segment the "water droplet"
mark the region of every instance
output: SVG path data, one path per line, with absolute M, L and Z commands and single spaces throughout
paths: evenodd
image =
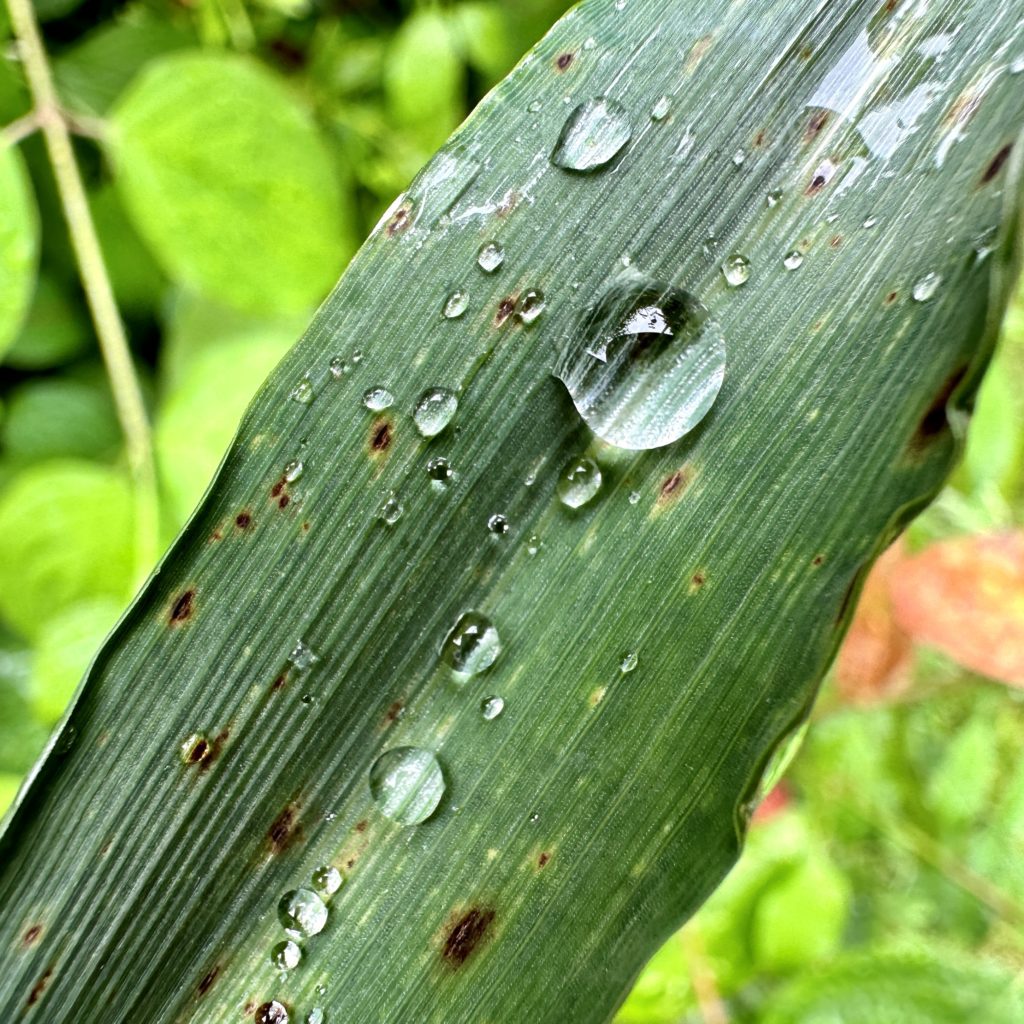
M 527 108 L 528 112 L 533 113 L 537 113 L 541 110 L 543 105 L 540 100 L 535 100 L 530 102 Z
M 254 1024 L 288 1024 L 289 1018 L 288 1012 L 285 1006 L 278 1001 L 274 1000 L 263 1004 L 256 1009 L 254 1017 Z
M 868 217 L 863 223 L 863 228 L 868 229 L 875 227 L 879 220 L 875 217 Z
M 663 95 L 657 100 L 652 109 L 651 114 L 651 119 L 656 122 L 662 122 L 668 115 L 671 108 L 671 102 L 669 97 Z
M 287 940 L 274 946 L 271 952 L 271 961 L 279 970 L 293 970 L 301 960 L 302 952 L 300 947 L 292 940 Z
M 436 456 L 429 460 L 426 467 L 428 475 L 431 480 L 443 484 L 447 484 L 453 476 L 453 472 L 449 460 L 442 456 Z
M 340 356 L 335 356 L 330 360 L 329 367 L 330 372 L 335 379 L 339 379 L 348 374 L 350 368 L 347 362 Z
M 296 643 L 289 655 L 288 660 L 293 666 L 301 672 L 307 670 L 319 659 L 311 647 L 310 647 L 300 638 Z
M 735 166 L 739 167 L 743 165 L 746 159 L 746 154 L 742 149 L 738 149 L 732 156 L 732 161 Z
M 315 396 L 313 385 L 309 378 L 305 377 L 294 386 L 290 393 L 291 400 L 301 404 L 310 404 Z
M 674 442 L 698 424 L 714 402 L 724 379 L 726 352 L 723 333 L 706 308 L 688 292 L 658 284 L 634 272 L 615 284 L 588 313 L 578 337 L 563 352 L 554 374 L 563 381 L 580 415 L 596 435 L 616 447 L 633 450 L 656 448 Z
M 424 822 L 436 809 L 445 791 L 445 782 L 441 768 L 434 754 L 422 748 L 410 747 L 398 747 L 387 751 L 378 758 L 369 772 L 369 786 L 372 797 L 381 813 L 400 825 L 407 826 Z
M 468 306 L 469 296 L 468 292 L 457 289 L 449 294 L 444 304 L 442 311 L 444 318 L 453 319 L 463 316 Z
M 797 269 L 802 265 L 804 258 L 803 254 L 797 250 L 792 250 L 787 253 L 783 259 L 783 264 L 786 269 L 792 271 Z
M 519 300 L 516 311 L 516 315 L 523 324 L 530 325 L 538 319 L 546 308 L 546 302 L 542 291 L 530 289 L 526 291 Z
M 503 535 L 508 533 L 509 529 L 509 522 L 508 517 L 502 514 L 495 514 L 489 517 L 487 525 L 490 532 L 496 535 Z
M 630 651 L 624 655 L 620 663 L 620 670 L 622 674 L 627 674 L 632 672 L 637 668 L 638 662 L 638 654 L 634 651 Z
M 403 515 L 404 509 L 393 493 L 384 502 L 378 511 L 377 517 L 389 526 L 395 525 Z
M 284 468 L 283 474 L 285 481 L 291 483 L 296 481 L 303 475 L 304 467 L 302 460 L 292 460 Z
M 448 389 L 439 387 L 429 389 L 421 396 L 413 411 L 413 419 L 421 435 L 428 438 L 437 435 L 450 423 L 458 408 L 458 399 L 454 392 Z
M 769 208 L 774 208 L 782 200 L 784 193 L 782 189 L 775 189 L 768 192 L 766 196 L 766 203 Z
M 490 721 L 500 716 L 504 709 L 505 703 L 503 699 L 499 696 L 488 696 L 481 701 L 481 712 L 482 716 L 485 720 Z
M 587 38 L 584 42 L 583 47 L 584 50 L 589 51 L 595 49 L 597 45 L 597 41 L 593 36 Z
M 608 164 L 630 140 L 632 131 L 627 112 L 618 101 L 605 97 L 599 97 L 580 104 L 569 115 L 564 125 L 551 157 L 552 163 L 564 169 L 583 172 L 593 171 Z
M 332 865 L 324 865 L 314 871 L 312 877 L 312 882 L 315 889 L 327 895 L 332 895 L 340 889 L 344 882 L 344 878 L 339 870 Z
M 536 824 L 540 819 L 539 813 L 535 812 L 529 816 L 529 823 Z
M 629 503 L 632 505 L 638 504 L 641 498 L 641 494 L 638 490 L 634 490 L 629 493 L 628 498 Z
M 390 407 L 394 402 L 394 396 L 390 391 L 381 386 L 375 386 L 364 392 L 363 399 L 363 404 L 369 409 L 373 411 L 382 411 Z
M 278 916 L 281 923 L 288 933 L 298 937 L 307 937 L 320 933 L 325 926 L 328 918 L 327 907 L 319 895 L 310 889 L 300 888 L 284 893 L 278 905 Z
M 627 4 L 627 0 L 615 0 L 614 6 L 616 11 L 623 11 Z
M 356 365 L 360 363 L 363 357 L 363 353 L 358 349 L 351 352 L 351 360 L 354 365 Z
M 557 485 L 558 496 L 562 503 L 571 508 L 578 508 L 593 499 L 600 489 L 602 481 L 602 475 L 597 465 L 589 458 L 582 457 L 572 461 L 564 468 Z
M 912 294 L 913 299 L 919 302 L 925 302 L 933 298 L 937 292 L 942 280 L 941 276 L 934 272 L 930 272 L 913 285 Z
M 728 285 L 735 288 L 745 284 L 750 278 L 750 264 L 748 259 L 740 254 L 732 254 L 722 266 L 722 272 Z
M 1010 64 L 1009 69 L 1010 74 L 1015 75 L 1024 73 L 1024 58 L 1017 58 Z
M 306 1017 L 306 1024 L 325 1024 L 326 1018 L 324 1010 L 318 1006 L 310 1010 Z
M 478 612 L 471 611 L 462 615 L 447 636 L 442 646 L 441 653 L 442 660 L 458 674 L 464 676 L 478 675 L 492 666 L 501 652 L 501 644 L 498 632 L 489 618 Z
M 538 554 L 542 546 L 542 542 L 538 536 L 535 534 L 529 537 L 527 541 L 527 551 L 530 556 L 534 556 Z
M 301 702 L 305 705 L 309 705 L 313 703 L 314 698 L 312 694 L 308 693 L 304 693 L 301 697 Z
M 493 241 L 489 241 L 480 248 L 477 261 L 479 266 L 487 273 L 492 273 L 499 269 L 504 261 L 504 250 L 499 244 Z

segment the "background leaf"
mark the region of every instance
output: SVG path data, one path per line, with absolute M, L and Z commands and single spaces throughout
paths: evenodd
M 38 245 L 38 220 L 30 185 L 19 151 L 4 143 L 0 148 L 0 355 L 7 349 L 20 327 L 31 297 L 35 276 Z

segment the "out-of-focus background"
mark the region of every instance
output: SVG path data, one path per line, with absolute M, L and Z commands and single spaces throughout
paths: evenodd
M 746 855 L 713 900 L 655 956 L 620 1014 L 628 1024 L 946 1024 L 1020 1024 L 1024 1016 L 1024 536 L 1024 305 L 1018 299 L 979 401 L 964 462 L 940 499 L 885 557 L 868 583 L 856 620 L 791 768 L 757 812 Z M 161 541 L 172 538 L 202 493 L 252 393 L 299 334 L 383 209 L 480 98 L 568 6 L 566 0 L 468 0 L 440 5 L 403 0 L 35 0 L 108 267 L 151 415 L 161 490 Z M 95 648 L 128 601 L 138 578 L 131 486 L 120 429 L 55 189 L 6 19 L 0 15 L 0 122 L 8 126 L 0 151 L 0 813 L 8 805 L 70 697 Z

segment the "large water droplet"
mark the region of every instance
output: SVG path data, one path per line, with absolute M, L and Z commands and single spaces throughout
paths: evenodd
M 293 387 L 290 393 L 290 398 L 294 401 L 300 404 L 310 404 L 313 400 L 315 396 L 314 388 L 312 383 L 308 377 L 304 377 Z
M 490 721 L 500 716 L 504 709 L 505 703 L 503 699 L 499 696 L 490 696 L 483 699 L 481 703 L 481 712 L 482 716 L 485 720 Z
M 404 508 L 395 495 L 391 494 L 383 503 L 378 511 L 377 517 L 387 525 L 392 526 L 396 524 L 402 516 L 404 512 Z
M 304 470 L 304 463 L 300 460 L 292 460 L 284 468 L 283 474 L 285 481 L 291 483 L 296 481 L 301 477 Z
M 379 810 L 387 817 L 404 826 L 417 824 L 427 819 L 436 809 L 444 793 L 445 783 L 441 768 L 434 754 L 422 748 L 410 747 L 398 747 L 387 751 L 379 757 L 370 770 L 369 783 L 371 794 Z
M 748 258 L 741 254 L 731 254 L 722 266 L 722 272 L 728 285 L 735 288 L 745 284 L 750 278 L 750 264 Z
M 444 641 L 441 652 L 442 658 L 458 675 L 469 676 L 479 674 L 492 666 L 501 652 L 501 644 L 498 632 L 489 618 L 478 612 L 471 611 L 462 615 Z
M 387 388 L 380 386 L 375 386 L 364 392 L 363 399 L 363 404 L 372 411 L 383 411 L 390 407 L 394 402 L 394 396 Z
M 486 273 L 492 273 L 499 269 L 504 261 L 504 252 L 502 247 L 493 240 L 484 244 L 479 251 L 478 256 L 478 264 Z
M 331 865 L 324 865 L 314 871 L 312 877 L 312 883 L 318 891 L 327 895 L 332 895 L 340 889 L 344 882 L 344 878 L 339 870 Z
M 450 482 L 453 475 L 453 471 L 449 459 L 442 456 L 436 456 L 429 460 L 426 467 L 428 475 L 432 481 L 445 485 Z
M 284 893 L 278 905 L 278 916 L 282 925 L 289 933 L 299 937 L 309 937 L 322 931 L 326 924 L 328 916 L 328 910 L 320 896 L 310 889 L 301 888 Z
M 605 97 L 599 97 L 580 104 L 568 116 L 552 154 L 551 162 L 564 169 L 585 172 L 595 170 L 608 164 L 630 140 L 632 131 L 627 112 L 618 101 Z
M 310 647 L 300 638 L 294 646 L 288 657 L 289 662 L 297 668 L 300 672 L 307 670 L 319 659 L 311 647 Z
M 445 301 L 442 311 L 444 317 L 450 319 L 454 319 L 463 315 L 468 307 L 469 297 L 468 292 L 458 289 L 449 294 Z
M 539 318 L 546 308 L 546 301 L 542 292 L 535 289 L 528 289 L 519 300 L 516 309 L 516 316 L 523 324 L 528 325 L 533 323 Z
M 501 513 L 497 513 L 489 517 L 487 525 L 489 531 L 493 534 L 500 536 L 508 533 L 509 529 L 509 521 L 507 516 Z
M 421 435 L 428 438 L 437 435 L 450 423 L 458 408 L 458 397 L 449 389 L 437 387 L 429 389 L 421 396 L 413 411 L 413 419 Z
M 634 450 L 657 448 L 673 442 L 695 427 L 707 413 L 718 394 L 725 376 L 726 350 L 722 331 L 702 303 L 685 291 L 654 283 L 635 273 L 614 286 L 588 314 L 579 335 L 563 353 L 554 374 L 564 382 L 580 415 L 597 436 L 617 447 Z
M 912 296 L 915 301 L 921 302 L 925 302 L 933 298 L 938 290 L 942 279 L 940 275 L 934 272 L 930 272 L 914 284 L 912 291 Z
M 791 271 L 797 269 L 802 265 L 804 258 L 803 254 L 798 250 L 790 250 L 783 259 L 783 264 L 786 269 Z
M 651 119 L 656 122 L 663 121 L 669 114 L 671 107 L 671 101 L 669 97 L 662 95 L 655 103 L 651 111 Z
M 287 940 L 274 946 L 271 952 L 271 963 L 280 970 L 292 970 L 299 964 L 302 954 L 301 948 L 292 940 Z
M 287 1008 L 278 1001 L 274 1000 L 260 1005 L 255 1012 L 254 1017 L 255 1024 L 288 1024 L 289 1016 Z
M 562 503 L 571 508 L 578 508 L 593 499 L 600 489 L 603 477 L 596 463 L 587 458 L 579 458 L 571 462 L 564 468 L 557 485 L 558 496 Z
M 306 1017 L 306 1024 L 325 1024 L 326 1017 L 323 1009 L 319 1007 L 315 1007 L 310 1010 Z

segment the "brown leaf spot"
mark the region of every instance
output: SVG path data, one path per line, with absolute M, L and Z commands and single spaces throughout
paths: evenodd
M 219 541 L 223 539 L 223 534 L 222 529 L 218 528 L 212 532 L 210 539 L 213 542 Z
M 542 869 L 546 866 L 550 859 L 550 853 L 545 851 L 540 854 L 538 858 L 538 868 Z
M 254 1013 L 256 1006 L 254 1000 L 250 999 L 246 1001 L 243 1007 L 243 1016 L 250 1016 Z
M 41 924 L 35 924 L 26 929 L 22 938 L 23 944 L 27 947 L 33 945 L 38 939 L 42 933 L 43 928 Z
M 753 146 L 756 148 L 762 148 L 766 141 L 766 134 L 764 130 L 759 130 L 753 141 Z
M 400 700 L 395 700 L 388 707 L 385 717 L 385 721 L 387 725 L 393 724 L 400 716 L 404 708 L 404 703 Z
M 252 524 L 252 515 L 247 511 L 240 511 L 235 518 L 235 522 L 237 527 L 242 530 L 247 530 Z
M 311 525 L 310 521 L 306 520 L 301 524 L 301 529 L 303 533 L 307 533 L 310 529 Z
M 563 72 L 569 68 L 573 62 L 575 54 L 569 52 L 564 52 L 558 56 L 555 63 L 558 71 Z
M 839 234 L 835 234 L 830 240 L 830 246 L 833 248 L 839 248 L 842 244 L 844 240 L 843 236 Z
M 811 564 L 815 567 L 819 567 L 823 565 L 825 561 L 825 556 L 821 554 L 818 554 L 813 557 Z
M 805 143 L 810 143 L 814 141 L 828 123 L 830 119 L 830 112 L 826 110 L 819 110 L 812 115 L 805 129 L 803 138 Z
M 287 494 L 282 494 L 278 499 L 278 507 L 282 509 L 286 508 L 290 502 L 290 496 Z
M 988 184 L 997 176 L 1007 162 L 1012 150 L 1012 143 L 1008 143 L 999 150 L 986 169 L 981 179 L 981 184 Z
M 494 320 L 494 326 L 499 327 L 510 317 L 516 308 L 517 300 L 517 296 L 507 296 L 500 301 Z
M 169 620 L 171 625 L 180 625 L 190 618 L 193 612 L 193 604 L 195 593 L 194 589 L 189 589 L 178 596 L 174 601 L 170 609 Z
M 299 819 L 298 804 L 294 801 L 283 808 L 273 821 L 267 833 L 271 855 L 278 855 L 284 852 L 302 838 L 302 829 Z
M 508 215 L 511 211 L 515 209 L 520 200 L 520 195 L 518 191 L 509 189 L 501 200 L 496 208 L 495 213 L 497 217 L 502 218 Z
M 704 571 L 698 570 L 691 578 L 689 590 L 691 594 L 700 590 L 706 584 L 706 575 Z
M 478 948 L 494 921 L 495 913 L 493 909 L 474 907 L 464 913 L 449 929 L 442 951 L 443 958 L 450 965 L 456 968 L 461 967 L 473 952 Z
M 409 226 L 411 222 L 411 207 L 403 205 L 398 208 L 386 224 L 386 233 L 388 237 L 393 237 L 405 231 Z
M 53 974 L 53 966 L 46 969 L 36 982 L 30 992 L 26 1003 L 26 1007 L 30 1007 L 36 1004 L 42 996 Z
M 393 429 L 392 424 L 388 418 L 382 417 L 375 420 L 371 426 L 369 445 L 371 454 L 375 456 L 384 454 L 391 446 L 393 438 Z
M 657 501 L 659 505 L 666 505 L 679 499 L 689 486 L 694 476 L 693 468 L 688 464 L 684 464 L 665 479 L 661 485 Z
M 894 304 L 897 300 L 899 296 L 899 292 L 894 290 L 887 294 L 884 300 L 884 304 L 888 306 Z
M 692 74 L 699 65 L 711 48 L 714 42 L 714 37 L 711 35 L 706 35 L 695 42 L 688 53 L 685 65 L 685 70 L 687 74 Z
M 220 971 L 220 965 L 214 965 L 203 977 L 199 982 L 197 988 L 197 994 L 201 997 L 207 993 L 216 980 Z
M 277 692 L 284 688 L 288 680 L 287 672 L 281 672 L 274 680 L 271 687 L 272 692 Z
M 362 819 L 356 824 L 355 828 L 356 832 L 361 833 L 365 831 L 368 825 L 368 821 L 366 819 Z
M 190 765 L 201 764 L 209 750 L 209 744 L 205 737 L 198 737 L 193 744 L 185 756 L 185 762 Z
M 948 430 L 947 406 L 952 395 L 966 373 L 966 367 L 962 367 L 952 374 L 944 383 L 920 419 L 908 447 L 912 453 L 919 453 Z
M 278 497 L 282 492 L 285 486 L 285 482 L 283 478 L 276 482 L 271 488 L 270 493 L 272 497 Z

